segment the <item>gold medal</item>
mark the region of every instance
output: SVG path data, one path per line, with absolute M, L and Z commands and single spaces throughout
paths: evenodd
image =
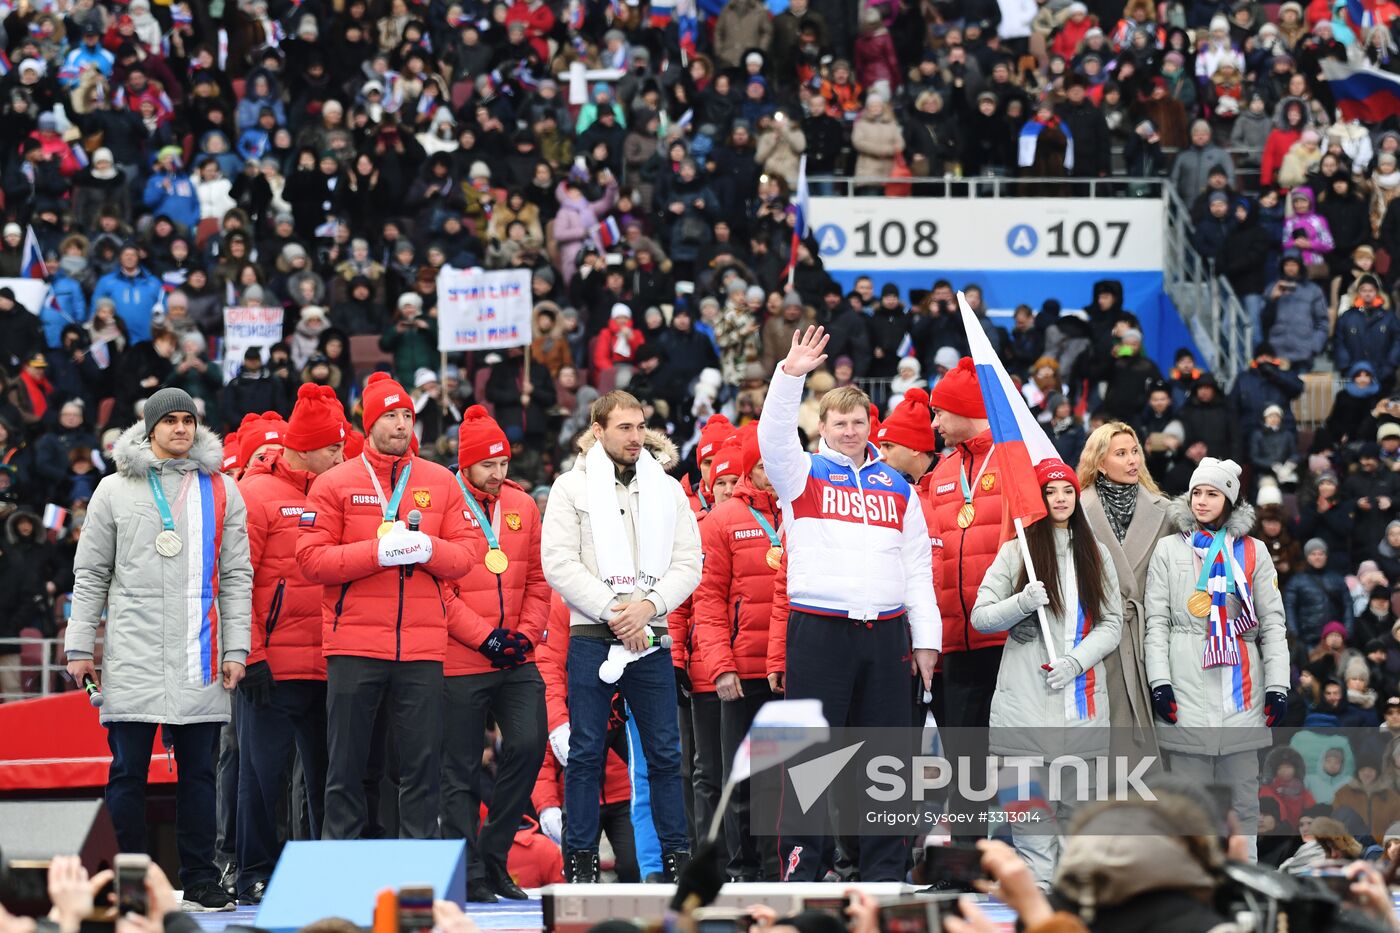
M 957 524 L 960 528 L 965 529 L 971 526 L 975 519 L 975 508 L 974 504 L 970 502 L 966 502 L 958 511 L 956 519 Z
M 493 548 L 487 551 L 484 560 L 485 567 L 492 573 L 498 575 L 503 574 L 506 570 L 509 564 L 508 558 L 504 551 L 498 548 Z
M 394 527 L 394 522 L 385 519 L 377 529 L 377 537 L 381 538 L 388 534 Z
M 774 545 L 767 550 L 765 559 L 768 566 L 775 571 L 780 569 L 783 556 L 783 547 Z
M 1209 593 L 1202 591 L 1196 591 L 1187 599 L 1187 612 L 1194 617 L 1205 618 L 1210 612 L 1212 605 L 1212 600 Z
M 182 551 L 182 541 L 179 535 L 173 530 L 162 530 L 155 539 L 155 548 L 158 554 L 164 557 L 174 557 Z

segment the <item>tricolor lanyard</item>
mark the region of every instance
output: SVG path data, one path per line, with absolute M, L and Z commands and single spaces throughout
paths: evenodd
M 499 498 L 495 504 L 492 521 L 488 522 L 483 510 L 475 498 L 468 490 L 462 480 L 460 474 L 455 474 L 457 481 L 463 492 L 465 500 L 482 530 L 486 538 L 489 550 L 499 550 L 499 542 L 495 527 L 499 523 L 500 509 Z
M 1207 592 L 1211 571 L 1218 556 L 1225 552 L 1227 535 L 1222 529 L 1213 536 L 1212 543 L 1205 556 L 1196 587 L 1196 591 Z M 1224 567 L 1227 593 L 1235 591 L 1232 562 L 1227 553 L 1222 562 Z
M 750 504 L 748 508 L 753 517 L 759 524 L 767 536 L 772 547 L 780 547 L 780 538 L 766 518 L 756 509 Z
M 156 506 L 160 514 L 164 531 L 175 531 L 177 516 L 172 512 L 171 506 L 164 493 L 157 471 L 153 470 L 147 473 L 149 483 Z M 177 504 L 182 509 L 190 480 L 194 476 L 193 472 L 186 472 L 182 479 L 180 488 L 177 494 Z
M 965 503 L 971 504 L 973 497 L 973 493 L 972 484 L 969 484 L 966 473 L 961 464 L 959 464 L 958 474 L 961 490 Z M 990 459 L 990 450 L 984 460 L 982 465 L 973 481 L 973 484 L 977 483 L 988 466 Z
M 400 501 L 407 484 L 411 469 L 411 461 L 405 464 L 404 468 L 394 488 L 392 497 L 386 502 L 382 485 L 378 479 L 365 454 L 361 453 L 361 459 L 372 483 L 383 510 L 383 521 L 388 522 L 393 522 L 397 516 Z

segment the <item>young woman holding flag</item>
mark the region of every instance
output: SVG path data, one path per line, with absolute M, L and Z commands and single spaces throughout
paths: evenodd
M 1175 533 L 1158 541 L 1147 573 L 1145 663 L 1158 724 L 1158 744 L 1168 752 L 1168 771 L 1204 784 L 1219 783 L 1232 788 L 1232 808 L 1240 824 L 1233 832 L 1248 836 L 1253 854 L 1259 813 L 1257 749 L 1270 743 L 1269 727 L 1286 714 L 1289 667 L 1285 612 L 1268 546 L 1247 534 L 1254 523 L 1254 511 L 1247 502 L 1239 503 L 1241 468 L 1235 461 L 1205 457 L 1193 473 L 1188 493 L 1172 502 L 1169 512 Z
M 1080 488 L 1075 472 L 1060 460 L 1045 460 L 1036 465 L 1036 475 L 1047 509 L 1046 517 L 1024 529 L 1035 577 L 1028 575 L 1020 543 L 1015 537 L 1002 544 L 980 585 L 970 621 L 978 632 L 1008 632 L 991 706 L 989 748 L 994 755 L 1040 757 L 1047 761 L 1064 754 L 1090 759 L 1108 754 L 1109 703 L 1102 659 L 1117 648 L 1122 622 L 1121 599 L 1107 549 L 1095 540 L 1079 502 Z M 1059 837 L 1042 820 L 1039 825 L 1012 823 L 1014 845 L 1029 864 L 1038 883 L 1050 884 L 1059 853 Z M 1062 828 L 1088 787 L 1076 788 L 1070 784 L 1057 800 L 1048 800 L 1048 809 Z M 1044 608 L 1054 649 L 1048 652 L 1037 615 Z M 1045 769 L 1033 769 L 1048 791 Z

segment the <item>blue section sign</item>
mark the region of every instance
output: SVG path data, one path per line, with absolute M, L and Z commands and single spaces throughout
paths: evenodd
M 1034 253 L 1038 244 L 1038 237 L 1033 227 L 1025 224 L 1018 224 L 1010 229 L 1006 238 L 1007 247 L 1012 254 L 1021 257 L 1027 257 Z
M 816 232 L 816 241 L 818 245 L 820 255 L 828 257 L 838 255 L 843 252 L 846 246 L 847 238 L 843 229 L 835 224 L 828 223 L 820 226 Z

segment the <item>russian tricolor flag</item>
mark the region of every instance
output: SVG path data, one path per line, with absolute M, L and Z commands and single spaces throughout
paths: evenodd
M 32 227 L 26 227 L 26 232 L 21 261 L 21 277 L 48 280 L 48 274 L 42 251 Z
M 47 529 L 55 531 L 61 531 L 66 523 L 69 514 L 68 510 L 50 502 L 45 507 L 42 520 L 43 526 Z
M 1387 117 L 1400 116 L 1400 77 L 1379 70 L 1369 65 L 1357 67 L 1330 59 L 1324 59 L 1320 66 L 1339 109 L 1346 120 L 1357 120 L 1367 123 L 1381 122 Z
M 596 227 L 599 244 L 604 249 L 610 248 L 620 242 L 622 237 L 615 217 L 609 216 Z
M 962 292 L 957 293 L 970 354 L 975 367 L 993 439 L 1000 484 L 1006 504 L 1006 515 L 1024 526 L 1043 518 L 1047 512 L 1034 469 L 1035 465 L 1046 459 L 1059 459 L 1059 454 L 1030 411 L 1023 397 L 1010 378 L 986 335 L 980 320 L 968 304 Z

